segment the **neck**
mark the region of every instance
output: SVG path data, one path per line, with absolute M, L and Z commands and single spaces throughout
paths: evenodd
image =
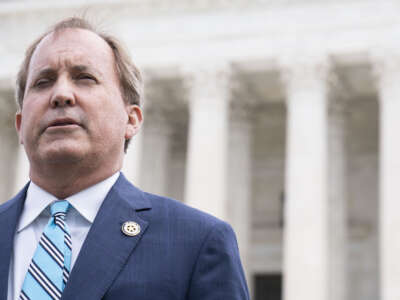
M 107 165 L 100 168 L 94 168 L 92 169 L 87 167 L 83 168 L 79 167 L 79 164 L 70 164 L 62 166 L 47 165 L 40 168 L 36 168 L 31 165 L 30 174 L 31 180 L 36 184 L 59 199 L 64 199 L 108 178 L 120 170 L 122 166 L 122 161 L 118 164 L 114 164 L 114 166 Z

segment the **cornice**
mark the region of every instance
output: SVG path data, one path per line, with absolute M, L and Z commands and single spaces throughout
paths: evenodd
M 0 15 L 25 13 L 28 12 L 35 12 L 39 13 L 50 9 L 54 11 L 77 10 L 99 10 L 124 7 L 125 11 L 128 11 L 136 16 L 145 14 L 150 15 L 162 14 L 166 12 L 171 13 L 185 13 L 192 12 L 197 13 L 222 10 L 222 11 L 250 9 L 269 8 L 281 8 L 305 5 L 311 5 L 324 3 L 329 4 L 331 0 L 297 0 L 295 5 L 289 0 L 268 1 L 262 0 L 193 0 L 189 1 L 185 0 L 151 0 L 147 1 L 137 0 L 88 0 L 84 1 L 80 0 L 58 1 L 45 0 L 41 1 L 11 1 L 0 4 Z M 349 2 L 349 0 L 341 0 L 344 2 Z

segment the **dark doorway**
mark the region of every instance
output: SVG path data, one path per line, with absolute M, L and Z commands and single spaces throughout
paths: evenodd
M 255 274 L 255 300 L 282 300 L 282 274 Z

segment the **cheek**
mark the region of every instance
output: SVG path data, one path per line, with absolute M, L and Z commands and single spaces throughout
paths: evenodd
M 128 115 L 123 104 L 123 100 L 118 97 L 120 96 L 114 93 L 104 100 L 102 107 L 97 107 L 97 113 L 101 114 L 100 119 L 108 123 L 103 125 L 116 129 L 123 127 L 123 125 L 127 123 Z M 115 99 L 110 101 L 107 99 Z
M 28 114 L 23 114 L 21 121 L 20 131 L 19 132 L 19 136 L 20 142 L 26 145 L 32 144 L 35 136 L 34 130 L 35 126 L 32 122 L 31 120 L 31 116 Z
M 108 129 L 105 130 L 107 130 L 118 136 L 119 135 L 123 132 L 124 132 L 126 121 L 125 122 L 125 117 L 122 113 L 117 111 L 118 112 L 113 112 L 106 115 L 103 119 L 105 123 L 102 126 Z
M 43 103 L 41 102 L 41 98 L 35 97 L 30 97 L 26 99 L 25 99 L 21 114 L 22 116 L 22 121 L 26 124 L 36 121 L 41 119 L 42 115 L 43 107 Z
M 105 106 L 101 109 L 97 108 L 88 118 L 88 122 L 93 126 L 92 129 L 96 131 L 95 135 L 102 136 L 104 140 L 111 139 L 118 139 L 124 132 L 127 121 L 127 117 L 126 113 L 122 112 L 114 107 L 109 106 L 107 107 Z
M 21 119 L 20 134 L 24 135 L 25 140 L 29 139 L 31 140 L 35 139 L 38 134 L 41 123 L 43 119 L 45 110 L 43 110 L 38 101 L 27 101 L 24 105 L 21 114 Z
M 32 117 L 30 113 L 29 112 L 29 108 L 25 108 L 24 106 L 24 108 L 21 115 L 21 127 L 20 125 L 21 130 L 19 131 L 24 132 L 27 130 L 31 129 L 33 127 L 31 124 L 32 120 L 31 119 Z

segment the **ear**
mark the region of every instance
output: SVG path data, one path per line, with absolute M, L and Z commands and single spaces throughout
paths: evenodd
M 125 139 L 129 139 L 131 138 L 138 133 L 143 121 L 143 116 L 141 108 L 137 105 L 127 105 L 126 107 L 128 115 L 128 121 L 125 134 Z
M 21 131 L 22 115 L 20 111 L 16 113 L 15 120 L 15 125 L 19 138 L 20 145 L 21 144 L 23 144 L 22 136 Z

